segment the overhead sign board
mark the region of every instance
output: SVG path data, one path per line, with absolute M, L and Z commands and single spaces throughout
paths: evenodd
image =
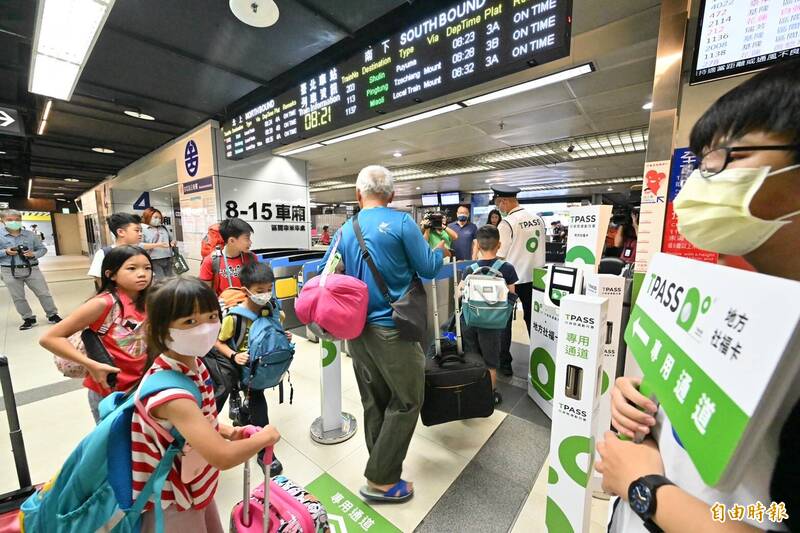
M 800 283 L 784 279 L 659 253 L 652 258 L 625 333 L 627 345 L 643 372 L 642 392 L 647 395 L 654 394 L 675 431 L 660 438 L 675 438 L 688 454 L 704 482 L 711 486 L 733 487 L 760 446 L 771 422 L 783 401 L 793 405 L 797 398 L 796 378 L 800 363 L 797 357 L 797 329 L 800 318 L 800 306 L 785 304 L 800 300 Z
M 261 150 L 283 145 L 374 118 L 380 114 L 392 112 L 569 55 L 572 0 L 465 0 L 431 15 L 404 29 L 377 42 L 353 57 L 324 69 L 291 89 L 225 122 L 222 129 L 227 159 L 239 159 Z
M 694 84 L 745 73 L 765 68 L 775 63 L 800 57 L 800 33 L 797 28 L 800 12 L 800 0 L 701 0 L 694 60 L 690 82 Z
M 24 132 L 18 111 L 14 109 L 6 107 L 0 107 L 0 134 L 20 136 L 24 136 Z

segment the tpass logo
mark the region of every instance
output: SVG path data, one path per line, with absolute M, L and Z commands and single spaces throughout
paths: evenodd
M 187 172 L 190 177 L 194 177 L 197 173 L 199 168 L 199 152 L 196 143 L 192 140 L 187 142 L 185 149 L 184 156 L 185 167 Z
M 597 215 L 574 215 L 570 217 L 571 223 L 595 223 L 597 220 Z
M 703 298 L 700 292 L 697 288 L 692 287 L 687 290 L 678 284 L 656 274 L 651 274 L 647 292 L 649 296 L 673 313 L 677 313 L 676 324 L 689 333 L 700 313 L 704 314 L 708 312 L 712 304 L 710 296 Z
M 577 315 L 569 314 L 565 314 L 565 318 L 566 318 L 568 322 L 578 323 L 588 325 L 594 325 L 596 320 L 592 317 L 589 317 Z

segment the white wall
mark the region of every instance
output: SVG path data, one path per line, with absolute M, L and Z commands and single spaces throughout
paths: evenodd
M 113 188 L 112 191 L 112 213 L 119 213 L 124 212 L 137 214 L 141 216 L 144 210 L 137 210 L 133 209 L 133 205 L 143 192 L 137 191 Z M 173 197 L 170 193 L 150 192 L 149 196 L 152 207 L 161 211 L 164 216 L 170 218 L 170 224 L 167 226 L 171 233 L 174 234 L 174 224 Z

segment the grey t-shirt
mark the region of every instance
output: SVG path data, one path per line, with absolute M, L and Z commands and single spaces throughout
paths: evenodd
M 143 225 L 143 234 L 142 239 L 144 243 L 170 243 L 170 236 L 168 230 L 163 226 L 155 226 Z M 168 258 L 172 257 L 172 252 L 171 248 L 155 248 L 148 250 L 148 252 L 152 260 Z

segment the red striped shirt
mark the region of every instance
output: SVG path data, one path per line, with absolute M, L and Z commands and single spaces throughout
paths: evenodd
M 140 413 L 138 405 L 132 418 L 133 497 L 137 497 L 170 444 L 169 440 L 150 424 L 155 422 L 168 433 L 174 427 L 170 422 L 152 417 L 152 411 L 155 407 L 176 399 L 185 398 L 195 401 L 190 393 L 181 389 L 169 389 L 150 396 L 142 405 L 150 417 L 150 421 Z M 166 508 L 171 505 L 176 505 L 179 510 L 199 509 L 205 507 L 213 500 L 218 482 L 219 470 L 207 464 L 195 479 L 185 484 L 181 479 L 182 455 L 178 455 L 168 476 L 162 492 L 162 507 Z M 218 429 L 217 414 L 212 383 L 208 371 L 200 358 L 197 359 L 197 372 L 192 371 L 185 365 L 163 354 L 158 357 L 145 375 L 145 379 L 153 373 L 165 370 L 174 370 L 182 373 L 191 378 L 197 385 L 203 398 L 202 411 L 214 428 Z M 153 509 L 152 499 L 146 506 L 146 510 Z

